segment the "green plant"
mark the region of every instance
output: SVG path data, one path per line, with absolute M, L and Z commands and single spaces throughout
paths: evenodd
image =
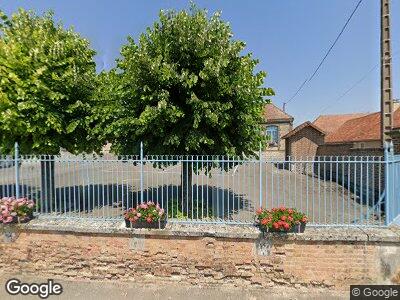
M 307 219 L 306 215 L 298 211 L 294 208 L 286 208 L 282 206 L 278 208 L 273 208 L 270 210 L 264 210 L 261 208 L 258 209 L 256 213 L 256 223 L 260 228 L 264 230 L 270 229 L 277 231 L 287 231 L 292 230 L 293 226 L 298 225 L 302 223 L 307 223 Z
M 65 29 L 62 24 L 56 23 L 53 19 L 53 14 L 48 12 L 40 16 L 31 11 L 21 10 L 9 17 L 0 11 L 0 17 L 4 20 L 0 27 L 0 153 L 9 153 L 13 150 L 14 142 L 19 142 L 20 153 L 37 154 L 59 154 L 60 148 L 66 149 L 70 152 L 92 151 L 101 147 L 101 142 L 95 138 L 88 138 L 86 118 L 90 115 L 92 103 L 91 97 L 95 87 L 95 66 L 94 59 L 95 51 L 90 48 L 89 42 L 71 29 Z
M 138 221 L 150 223 L 154 223 L 165 219 L 165 214 L 163 209 L 157 204 L 151 201 L 145 203 L 139 204 L 136 208 L 132 208 L 128 210 L 124 213 L 124 218 L 130 221 L 131 222 L 138 222 Z
M 35 205 L 34 201 L 26 198 L 21 198 L 17 199 L 13 198 L 6 198 L 0 198 L 0 223 L 8 224 L 8 223 L 28 221 L 32 216 L 33 210 L 34 212 Z

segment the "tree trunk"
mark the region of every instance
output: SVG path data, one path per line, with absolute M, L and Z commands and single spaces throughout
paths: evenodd
M 181 182 L 182 188 L 181 187 L 182 193 L 182 205 L 184 209 L 183 214 L 190 218 L 192 214 L 192 164 L 193 163 L 185 161 L 187 162 L 182 162 Z
M 55 185 L 54 178 L 55 180 L 54 171 L 54 156 L 49 156 L 49 157 L 41 160 L 41 195 L 40 199 L 41 199 L 39 208 L 40 212 L 47 213 L 54 211 L 55 195 Z

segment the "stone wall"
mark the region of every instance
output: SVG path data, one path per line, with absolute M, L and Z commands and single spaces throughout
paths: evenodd
M 242 231 L 236 234 L 234 229 L 227 229 L 226 234 L 200 228 L 195 234 L 187 231 L 175 232 L 171 229 L 147 231 L 116 231 L 109 233 L 91 232 L 86 228 L 84 232 L 23 229 L 12 240 L 0 242 L 0 255 L 3 272 L 33 274 L 55 278 L 110 280 L 123 280 L 141 282 L 177 281 L 192 284 L 223 285 L 272 287 L 277 285 L 296 287 L 319 287 L 346 290 L 350 284 L 387 283 L 400 283 L 400 233 L 384 229 L 385 234 L 356 229 L 332 228 L 315 229 L 309 228 L 304 234 L 268 235 L 263 237 L 253 231 L 247 234 Z

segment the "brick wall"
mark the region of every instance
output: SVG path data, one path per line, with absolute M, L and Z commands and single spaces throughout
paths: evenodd
M 326 144 L 322 145 L 318 148 L 317 155 L 320 156 L 383 156 L 383 149 L 379 148 L 355 148 L 353 147 L 353 143 L 350 143 L 346 144 Z
M 382 266 L 386 253 L 400 257 L 400 244 L 357 241 L 294 240 L 283 236 L 275 236 L 257 240 L 252 239 L 172 236 L 140 236 L 142 237 L 66 233 L 22 232 L 13 243 L 0 243 L 0 255 L 3 272 L 28 273 L 54 278 L 128 280 L 144 282 L 176 281 L 193 284 L 233 284 L 237 286 L 254 286 L 271 287 L 277 285 L 297 287 L 307 286 L 332 288 L 342 290 L 348 289 L 350 284 L 359 284 L 378 283 L 398 280 L 399 272 L 390 272 Z
M 286 139 L 286 155 L 294 157 L 309 156 L 315 156 L 317 153 L 318 147 L 324 143 L 324 136 L 319 132 L 313 128 L 309 127 L 305 127 L 294 135 Z
M 342 163 L 324 164 L 321 173 L 328 179 L 330 179 L 339 183 L 358 195 L 363 203 L 369 202 L 370 205 L 376 204 L 377 201 L 384 188 L 384 165 L 378 162 L 383 158 L 383 150 L 376 148 L 365 149 L 353 148 L 353 143 L 339 145 L 329 144 L 321 145 L 317 151 L 317 155 L 324 156 L 333 156 L 335 160 L 347 160 L 354 161 L 356 156 L 358 161 L 369 161 L 369 164 Z M 334 156 L 348 156 L 346 157 L 336 157 Z
M 400 132 L 397 132 L 395 135 L 394 133 L 392 138 L 393 138 L 394 152 L 396 154 L 400 154 Z

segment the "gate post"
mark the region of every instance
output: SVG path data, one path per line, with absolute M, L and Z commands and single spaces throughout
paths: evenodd
M 391 204 L 392 200 L 393 202 L 391 191 L 391 186 L 394 182 L 394 178 L 390 178 L 390 173 L 389 168 L 392 167 L 393 149 L 393 143 L 391 142 L 392 143 L 385 142 L 384 147 L 384 152 L 385 170 L 385 174 L 384 178 L 385 182 L 385 217 L 386 215 L 385 221 L 385 225 L 389 225 L 392 220 Z

